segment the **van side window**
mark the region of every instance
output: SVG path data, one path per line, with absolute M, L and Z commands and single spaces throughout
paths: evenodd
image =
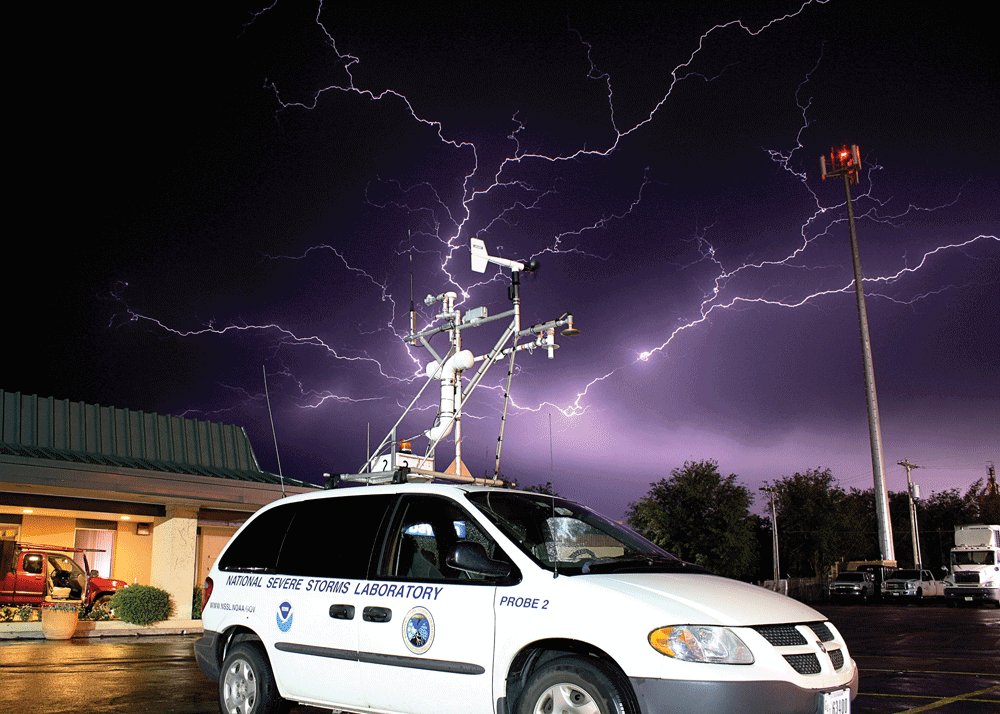
M 370 559 L 386 512 L 395 499 L 392 495 L 357 496 L 319 499 L 300 503 L 287 531 L 277 563 L 277 572 L 284 575 L 353 579 L 367 578 Z
M 398 578 L 423 581 L 437 581 L 486 582 L 487 578 L 460 571 L 448 566 L 446 560 L 455 545 L 463 540 L 481 544 L 489 556 L 506 560 L 501 551 L 466 512 L 450 500 L 432 496 L 412 496 L 404 499 L 399 508 L 387 538 L 387 548 L 378 571 L 378 577 Z
M 238 572 L 274 573 L 279 554 L 289 523 L 294 515 L 297 504 L 289 504 L 275 507 L 258 515 L 229 543 L 219 562 L 219 569 L 223 571 Z

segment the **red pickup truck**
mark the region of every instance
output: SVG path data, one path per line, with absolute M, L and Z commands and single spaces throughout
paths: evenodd
M 106 604 L 117 590 L 125 587 L 127 583 L 123 581 L 98 577 L 95 571 L 90 571 L 86 553 L 92 550 L 5 540 L 0 542 L 0 605 L 26 605 L 37 606 L 45 602 L 64 601 L 78 601 L 88 609 L 99 604 Z M 84 569 L 72 558 L 75 553 L 83 553 Z

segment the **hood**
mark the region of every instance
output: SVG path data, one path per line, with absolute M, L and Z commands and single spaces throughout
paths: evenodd
M 127 586 L 129 584 L 124 581 L 116 579 L 111 579 L 98 576 L 89 577 L 89 582 L 96 587 L 110 589 L 119 589 Z
M 692 574 L 636 574 L 597 575 L 584 576 L 596 586 L 613 590 L 634 600 L 637 608 L 647 607 L 671 613 L 672 624 L 695 624 L 739 626 L 817 621 L 826 619 L 821 613 L 802 603 L 758 586 L 712 575 Z

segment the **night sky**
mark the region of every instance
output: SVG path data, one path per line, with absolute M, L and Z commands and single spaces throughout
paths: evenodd
M 40 31 L 37 55 L 20 72 L 32 89 L 14 100 L 20 131 L 11 137 L 18 177 L 11 214 L 33 214 L 7 239 L 8 335 L 4 390 L 244 425 L 264 469 L 278 471 L 262 384 L 266 368 L 284 475 L 319 482 L 324 471 L 354 472 L 364 462 L 367 432 L 378 442 L 419 388 L 426 351 L 406 348 L 411 272 L 420 328 L 434 320 L 423 296 L 455 290 L 462 311 L 482 305 L 494 314 L 508 309 L 505 273 L 470 271 L 468 239 L 479 236 L 493 255 L 542 263 L 521 285 L 526 326 L 572 313 L 581 336 L 560 339 L 554 361 L 539 352 L 518 354 L 501 471 L 524 485 L 544 482 L 615 517 L 684 461 L 712 459 L 750 488 L 799 470 L 829 467 L 843 487 L 871 488 L 872 476 L 860 342 L 842 181 L 821 181 L 818 157 L 843 144 L 859 144 L 864 169 L 854 194 L 889 489 L 905 490 L 902 458 L 927 468 L 913 473 L 924 493 L 968 486 L 1000 458 L 1000 279 L 996 117 L 1000 115 L 995 40 L 982 16 L 867 2 L 652 3 L 552 7 L 476 4 L 417 10 L 347 8 L 280 0 L 271 9 L 249 4 L 96 7 L 52 38 Z M 474 475 L 492 474 L 507 361 L 491 370 L 465 410 L 464 460 Z M 400 432 L 416 435 L 432 425 L 438 389 L 433 385 Z M 481 355 L 493 345 L 504 321 L 463 333 L 466 347 Z M 451 439 L 439 449 L 438 468 L 452 461 Z

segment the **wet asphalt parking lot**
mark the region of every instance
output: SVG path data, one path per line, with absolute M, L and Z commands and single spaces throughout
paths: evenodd
M 842 632 L 861 671 L 860 693 L 851 706 L 853 714 L 934 712 L 938 714 L 995 714 L 1000 711 L 1000 608 L 946 608 L 942 602 L 916 606 L 874 606 L 822 605 L 818 607 Z M 194 660 L 192 646 L 196 636 L 79 638 L 68 641 L 0 640 L 0 711 L 15 714 L 38 712 L 61 714 L 156 712 L 160 714 L 213 714 L 218 711 L 215 686 L 203 677 Z M 292 711 L 301 714 L 325 711 L 298 706 Z

